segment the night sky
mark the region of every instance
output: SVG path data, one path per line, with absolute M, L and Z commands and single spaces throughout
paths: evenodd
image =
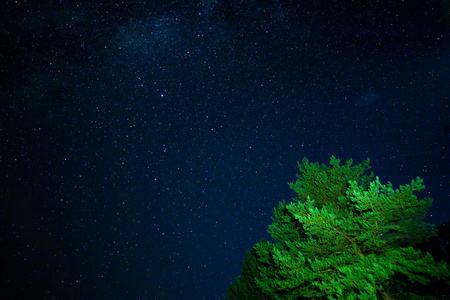
M 24 1 L 2 1 L 0 28 L 0 231 L 0 294 L 2 299 L 219 299 L 226 294 L 226 288 L 240 273 L 245 252 L 262 238 L 270 238 L 267 232 L 274 207 L 282 200 L 290 201 L 295 195 L 288 186 L 298 172 L 297 162 L 306 157 L 313 162 L 328 163 L 331 155 L 358 163 L 370 157 L 373 172 L 383 183 L 406 184 L 419 175 L 428 188 L 419 197 L 430 196 L 435 200 L 426 220 L 436 225 L 449 222 L 450 134 L 450 68 L 449 17 L 445 18 L 439 1 L 343 1 L 258 1 L 186 0 L 185 1 L 44 1 L 49 4 L 35 4 Z

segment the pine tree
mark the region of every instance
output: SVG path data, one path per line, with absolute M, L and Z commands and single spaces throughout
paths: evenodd
M 379 178 L 364 174 L 370 168 L 368 159 L 361 164 L 352 166 L 353 161 L 349 160 L 342 166 L 337 158 L 331 156 L 330 166 L 311 163 L 305 158 L 299 166 L 300 173 L 294 183 L 289 183 L 290 188 L 296 192 L 297 196 L 291 203 L 281 202 L 274 210 L 273 222 L 269 227 L 269 231 L 275 242 L 263 240 L 257 243 L 244 259 L 242 275 L 227 289 L 230 299 L 420 299 L 412 292 L 411 284 L 418 283 L 425 285 L 432 280 L 445 280 L 445 284 L 449 283 L 449 271 L 445 262 L 436 262 L 431 255 L 413 247 L 426 240 L 434 234 L 434 227 L 424 222 L 426 212 L 432 204 L 432 198 L 419 199 L 413 194 L 425 189 L 420 177 L 394 190 L 390 183 L 381 184 Z M 430 295 L 428 299 L 435 299 Z

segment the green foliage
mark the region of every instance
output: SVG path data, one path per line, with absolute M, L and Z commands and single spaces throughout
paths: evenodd
M 297 180 L 293 183 L 288 183 L 290 187 L 297 193 L 299 201 L 306 201 L 307 197 L 313 198 L 317 206 L 333 203 L 337 204 L 336 200 L 339 196 L 343 196 L 348 189 L 350 181 L 355 181 L 361 187 L 366 188 L 368 183 L 373 178 L 373 174 L 367 175 L 363 173 L 370 169 L 370 159 L 365 160 L 362 165 L 352 166 L 353 162 L 350 158 L 344 166 L 340 166 L 340 160 L 331 155 L 330 166 L 320 165 L 317 163 L 311 163 L 304 157 L 302 164 L 298 163 L 300 174 L 297 175 Z
M 367 175 L 363 173 L 370 168 L 368 159 L 361 165 L 352 166 L 352 160 L 348 160 L 345 165 L 340 166 L 340 161 L 332 156 L 329 166 L 310 163 L 306 158 L 299 166 L 300 172 L 295 183 L 288 183 L 298 196 L 290 203 L 281 202 L 274 210 L 273 222 L 269 227 L 269 232 L 274 239 L 275 243 L 262 240 L 253 247 L 244 260 L 243 273 L 227 291 L 231 299 L 390 299 L 394 296 L 400 299 L 415 299 L 416 295 L 412 293 L 405 282 L 427 284 L 433 279 L 448 280 L 449 276 L 447 265 L 443 262 L 436 262 L 429 253 L 424 253 L 412 247 L 433 236 L 434 228 L 423 221 L 427 210 L 432 204 L 430 197 L 420 200 L 413 194 L 425 188 L 420 177 L 394 190 L 391 184 L 381 184 L 378 177 L 373 180 L 373 174 Z
M 256 251 L 247 251 L 246 256 L 243 262 L 243 271 L 242 276 L 236 279 L 235 285 L 230 286 L 227 290 L 229 295 L 230 299 L 260 299 L 262 300 L 271 298 L 264 294 L 262 292 L 258 287 L 254 279 L 258 276 L 259 272 L 258 265 L 267 260 L 271 257 L 267 254 L 270 253 L 270 248 L 268 242 L 263 239 L 259 243 L 261 248 L 262 247 L 266 246 L 266 251 L 262 251 L 264 257 L 260 256 Z M 269 267 L 271 263 L 267 263 L 267 267 Z

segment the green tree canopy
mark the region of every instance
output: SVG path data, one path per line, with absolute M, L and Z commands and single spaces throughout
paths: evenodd
M 449 271 L 445 262 L 436 262 L 431 255 L 413 247 L 434 235 L 434 226 L 423 221 L 427 210 L 432 204 L 432 198 L 419 199 L 413 194 L 425 189 L 420 177 L 395 190 L 390 183 L 381 184 L 379 178 L 364 173 L 370 169 L 369 159 L 358 165 L 353 165 L 353 160 L 348 160 L 342 167 L 339 160 L 332 155 L 329 166 L 309 162 L 306 158 L 298 165 L 300 172 L 295 182 L 288 184 L 298 195 L 291 203 L 281 202 L 274 210 L 273 222 L 269 227 L 269 231 L 275 242 L 261 240 L 247 253 L 243 263 L 243 272 L 227 290 L 230 299 L 419 299 L 411 287 L 412 282 L 425 285 L 432 280 L 441 280 L 448 285 Z M 430 294 L 428 299 L 435 299 Z

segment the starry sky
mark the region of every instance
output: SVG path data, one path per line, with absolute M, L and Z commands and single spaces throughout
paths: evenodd
M 245 252 L 262 238 L 267 238 L 273 208 L 282 200 L 290 201 L 295 195 L 286 184 L 295 180 L 297 162 L 306 157 L 313 162 L 328 163 L 331 155 L 358 163 L 370 157 L 373 172 L 384 183 L 405 184 L 420 175 L 428 189 L 418 196 L 430 196 L 435 200 L 426 220 L 436 225 L 449 222 L 450 70 L 449 18 L 445 18 L 439 1 L 369 1 L 336 5 L 334 1 L 256 1 L 186 0 L 182 1 L 49 1 L 45 4 L 34 4 L 23 1 L 4 1 L 0 8 L 3 19 L 0 23 L 0 201 L 0 294 L 16 299 L 86 299 L 219 299 L 226 294 L 226 288 L 240 273 Z

